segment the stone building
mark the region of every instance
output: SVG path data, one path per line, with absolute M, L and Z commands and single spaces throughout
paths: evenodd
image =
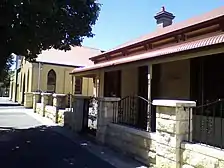
M 174 15 L 163 8 L 155 16 L 157 27 L 155 31 L 139 38 L 126 43 L 106 52 L 90 58 L 95 64 L 86 67 L 73 69 L 73 75 L 76 77 L 85 77 L 92 78 L 97 81 L 97 86 L 99 101 L 99 107 L 97 117 L 96 139 L 102 143 L 106 144 L 131 155 L 135 158 L 149 165 L 159 168 L 209 168 L 213 167 L 224 168 L 224 113 L 223 109 L 224 105 L 224 79 L 223 75 L 224 69 L 224 7 L 222 7 L 179 23 L 173 23 Z M 77 118 L 79 126 L 74 126 L 76 131 L 85 131 L 84 125 L 79 122 L 87 122 Z M 77 113 L 76 118 L 83 116 Z M 78 109 L 79 113 L 83 109 Z M 81 102 L 80 96 L 78 101 Z
M 72 76 L 69 74 L 74 68 L 88 66 L 94 64 L 88 59 L 91 57 L 100 53 L 101 53 L 101 50 L 87 47 L 72 47 L 70 51 L 63 51 L 52 49 L 44 51 L 37 57 L 36 62 L 30 62 L 26 61 L 24 57 L 21 57 L 18 62 L 19 62 L 19 66 L 17 69 L 17 73 L 14 77 L 11 83 L 10 90 L 10 98 L 14 101 L 16 101 L 23 104 L 24 100 L 24 93 L 27 92 L 36 92 L 34 91 L 51 92 L 61 94 L 66 94 L 73 93 L 71 94 L 89 95 L 93 96 L 93 80 L 88 78 L 84 78 L 82 79 L 76 78 L 72 86 Z

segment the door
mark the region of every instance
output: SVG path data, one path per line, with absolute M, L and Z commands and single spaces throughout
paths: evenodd
M 148 100 L 148 66 L 142 66 L 138 68 L 138 96 L 142 97 L 147 100 Z M 147 120 L 148 106 L 148 102 L 140 98 L 139 100 L 138 98 L 138 124 L 140 128 L 145 129 L 147 128 Z
M 114 71 L 106 72 L 104 74 L 104 97 L 121 97 L 121 72 L 119 69 L 118 71 Z

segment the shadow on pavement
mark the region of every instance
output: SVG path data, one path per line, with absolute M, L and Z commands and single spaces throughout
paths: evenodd
M 8 106 L 6 107 L 11 106 L 22 106 L 18 103 L 0 103 L 0 107 L 3 106 Z
M 44 168 L 69 168 L 73 167 L 78 168 L 100 168 L 98 167 L 107 168 L 114 168 L 112 165 L 104 161 L 83 148 L 81 144 L 75 143 L 67 138 L 59 134 L 51 129 L 56 129 L 60 126 L 56 126 L 52 127 L 42 126 L 35 127 L 26 129 L 16 129 L 12 127 L 0 127 L 0 157 L 1 167 L 6 168 L 11 168 L 30 167 L 35 168 L 39 167 Z

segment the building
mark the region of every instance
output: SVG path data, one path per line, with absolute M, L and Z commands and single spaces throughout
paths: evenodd
M 186 130 L 186 132 L 193 130 L 191 142 L 198 142 L 223 149 L 224 143 L 223 133 L 224 127 L 223 121 L 224 115 L 222 110 L 224 93 L 224 79 L 222 74 L 224 71 L 224 6 L 207 13 L 187 20 L 179 23 L 173 23 L 174 15 L 166 11 L 164 6 L 161 11 L 157 13 L 155 17 L 157 25 L 157 29 L 153 32 L 119 46 L 113 49 L 90 58 L 95 64 L 86 67 L 74 69 L 72 73 L 75 77 L 90 77 L 95 79 L 99 82 L 98 91 L 98 97 L 114 97 L 120 98 L 119 99 L 117 108 L 109 109 L 113 115 L 106 126 L 108 131 L 104 132 L 98 126 L 100 140 L 107 144 L 111 145 L 142 159 L 147 164 L 151 163 L 159 167 L 175 167 L 180 164 L 190 167 L 215 167 L 218 163 L 221 168 L 224 164 L 219 163 L 218 155 L 205 157 L 206 154 L 213 153 L 211 149 L 200 146 L 195 147 L 191 144 L 187 144 L 189 152 L 194 151 L 183 156 L 180 151 L 186 149 L 181 147 L 184 141 L 188 141 L 187 136 L 181 136 L 171 130 L 177 128 L 176 124 L 180 122 L 175 120 L 174 127 L 169 117 L 176 117 L 176 112 L 172 113 L 171 106 L 178 104 L 178 99 L 193 106 L 194 103 L 187 101 L 192 100 L 197 102 L 197 107 L 193 109 L 193 119 L 186 119 L 187 123 L 177 131 L 184 130 L 189 126 L 192 130 Z M 207 165 L 203 161 L 211 161 L 215 157 L 218 162 Z M 122 142 L 126 137 L 121 138 L 124 133 L 128 138 L 129 145 Z M 153 141 L 157 143 L 156 149 L 151 149 Z M 155 109 L 155 106 L 164 106 L 168 108 Z M 157 99 L 164 99 L 161 101 L 156 101 L 152 106 L 151 102 Z M 169 147 L 171 141 L 175 143 L 175 147 Z M 199 148 L 207 152 L 199 154 Z M 192 159 L 198 156 L 196 164 Z M 171 134 L 179 138 L 173 140 Z M 103 107 L 101 116 L 106 113 Z M 166 145 L 159 144 L 163 139 Z M 224 156 L 224 150 L 218 154 Z M 163 110 L 164 115 L 158 114 Z M 161 137 L 160 141 L 154 137 Z M 146 146 L 148 141 L 150 141 L 150 145 Z M 166 136 L 169 141 L 165 140 Z
M 15 59 L 15 66 L 13 70 L 14 72 L 14 74 L 11 78 L 10 86 L 9 95 L 10 99 L 15 102 L 18 100 L 19 96 L 19 90 L 18 85 L 19 87 L 18 79 L 18 75 L 20 71 L 21 59 L 22 57 L 18 55 L 13 54 L 13 56 Z
M 72 93 L 84 95 L 93 95 L 93 80 L 86 78 L 80 79 L 76 78 L 76 85 L 72 86 L 72 78 L 69 74 L 74 68 L 88 66 L 94 64 L 88 59 L 91 57 L 102 52 L 98 49 L 86 47 L 72 47 L 70 51 L 63 51 L 52 49 L 44 51 L 38 56 L 35 62 L 30 62 L 26 61 L 24 57 L 21 57 L 20 65 L 17 69 L 18 71 L 16 76 L 17 80 L 13 80 L 12 85 L 17 82 L 17 91 L 11 93 L 15 94 L 12 96 L 14 101 L 18 101 L 19 103 L 23 104 L 24 100 L 24 92 L 33 92 L 37 91 L 57 93 L 66 94 Z

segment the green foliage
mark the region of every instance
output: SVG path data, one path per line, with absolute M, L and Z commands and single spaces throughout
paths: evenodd
M 69 50 L 71 46 L 80 45 L 84 37 L 93 37 L 92 28 L 96 21 L 100 10 L 100 4 L 95 1 L 97 0 L 1 0 L 0 5 L 0 35 L 1 33 L 0 48 L 1 53 L 0 62 L 0 71 L 8 60 L 10 54 L 13 53 L 25 56 L 27 60 L 33 60 L 41 51 L 54 47 L 52 48 L 63 50 Z
M 13 60 L 12 56 L 9 56 L 7 61 L 6 64 L 4 64 L 1 71 L 0 72 L 0 82 L 4 83 L 3 84 L 2 87 L 4 88 L 8 88 L 10 86 L 10 82 L 11 78 L 14 73 L 11 69 L 12 63 L 13 65 Z

